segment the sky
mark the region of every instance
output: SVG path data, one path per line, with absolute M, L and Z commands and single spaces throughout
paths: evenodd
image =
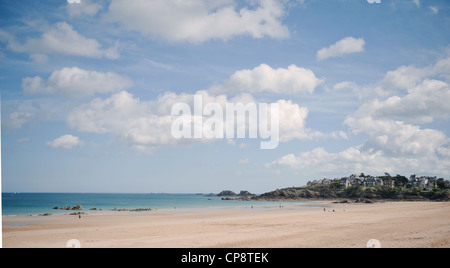
M 446 0 L 134 0 L 74 0 L 14 1 L 0 0 L 1 172 L 2 192 L 41 192 L 212 193 L 227 190 L 261 193 L 280 188 L 305 185 L 309 180 L 340 177 L 363 173 L 373 175 L 427 175 L 450 179 L 450 3 Z M 225 108 L 227 103 L 279 105 L 279 142 L 275 149 L 261 150 L 262 137 L 175 138 L 171 128 L 178 116 L 171 112 L 175 103 L 186 103 L 194 112 L 195 96 L 201 96 L 204 106 L 210 103 Z M 204 113 L 201 122 L 211 119 Z

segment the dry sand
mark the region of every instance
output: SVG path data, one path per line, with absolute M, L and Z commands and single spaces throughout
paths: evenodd
M 283 209 L 277 204 L 268 209 L 248 208 L 197 210 L 169 210 L 154 212 L 105 212 L 82 215 L 81 219 L 76 216 L 65 215 L 39 216 L 3 217 L 3 247 L 65 247 L 68 240 L 77 239 L 83 247 L 116 247 L 199 248 L 203 247 L 214 248 L 228 247 L 237 248 L 324 248 L 347 247 L 364 248 L 370 239 L 376 239 L 381 242 L 381 247 L 407 247 L 411 248 L 422 247 L 450 247 L 450 202 L 390 202 L 370 204 L 333 204 L 329 202 L 317 202 L 305 208 L 297 203 L 283 203 Z

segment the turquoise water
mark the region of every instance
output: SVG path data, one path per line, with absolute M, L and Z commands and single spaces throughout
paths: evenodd
M 31 215 L 47 213 L 57 214 L 58 213 L 69 213 L 65 210 L 54 210 L 53 207 L 58 206 L 58 207 L 80 205 L 83 207 L 83 211 L 90 211 L 90 207 L 104 210 L 148 208 L 154 209 L 211 208 L 217 208 L 239 206 L 252 207 L 250 206 L 259 207 L 266 205 L 274 205 L 274 202 L 251 201 L 229 201 L 223 200 L 219 197 L 213 197 L 196 194 L 140 194 L 78 193 L 2 193 L 2 215 Z

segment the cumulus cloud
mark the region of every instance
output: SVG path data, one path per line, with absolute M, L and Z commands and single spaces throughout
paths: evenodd
M 14 129 L 18 129 L 22 127 L 25 124 L 31 121 L 35 118 L 34 114 L 30 112 L 23 112 L 25 111 L 19 112 L 15 111 L 15 112 L 10 113 L 4 122 L 6 127 L 8 127 Z
M 74 30 L 72 26 L 65 22 L 59 22 L 42 34 L 40 38 L 29 38 L 22 44 L 11 34 L 3 30 L 0 30 L 0 41 L 6 42 L 8 44 L 8 48 L 16 52 L 23 52 L 32 55 L 50 54 L 54 53 L 67 55 L 80 56 L 94 58 L 101 58 L 116 59 L 120 57 L 118 50 L 118 43 L 111 47 L 104 49 L 100 43 L 96 40 L 91 38 L 87 38 Z
M 79 139 L 78 137 L 71 135 L 64 135 L 46 143 L 46 146 L 52 148 L 57 148 L 70 149 L 77 146 L 81 146 L 84 145 L 84 142 Z
M 367 151 L 355 146 L 339 152 L 329 152 L 320 147 L 310 151 L 301 153 L 297 155 L 291 154 L 286 155 L 270 163 L 265 166 L 269 168 L 282 169 L 287 168 L 297 170 L 301 170 L 303 175 L 312 176 L 318 176 L 317 174 L 324 176 L 343 176 L 363 172 L 367 174 L 383 174 L 384 172 L 404 174 L 415 173 L 430 174 L 447 174 L 450 163 L 450 159 L 434 155 L 412 157 L 388 156 L 381 151 Z
M 68 2 L 66 8 L 67 6 L 67 11 L 69 15 L 70 18 L 79 17 L 84 15 L 93 17 L 92 16 L 96 15 L 98 11 L 102 8 L 102 5 L 101 5 L 97 3 L 92 3 L 92 1 L 88 0 L 84 0 L 76 4 Z
M 193 102 L 193 97 L 186 94 L 181 94 L 167 93 L 159 98 L 155 101 L 143 101 L 129 93 L 125 91 L 121 91 L 106 99 L 95 99 L 89 103 L 80 106 L 76 108 L 68 115 L 67 120 L 70 127 L 79 131 L 99 134 L 106 133 L 112 134 L 124 144 L 139 151 L 150 152 L 156 148 L 166 145 L 175 144 L 179 141 L 171 136 L 171 126 L 174 119 L 171 115 L 171 103 L 184 102 L 188 103 Z
M 61 103 L 50 100 L 38 99 L 34 99 L 32 100 L 2 100 L 2 127 L 15 130 L 21 128 L 25 125 L 38 121 L 64 120 L 64 117 L 60 116 L 65 112 L 65 105 Z
M 349 135 L 357 135 L 365 139 L 361 144 L 336 152 L 331 152 L 321 147 L 297 154 L 287 154 L 266 165 L 271 168 L 287 168 L 300 170 L 305 174 L 316 174 L 319 169 L 324 176 L 346 175 L 359 172 L 376 173 L 391 172 L 406 173 L 448 174 L 448 167 L 450 163 L 450 139 L 444 131 L 423 126 L 420 124 L 429 123 L 438 118 L 445 120 L 449 119 L 450 110 L 447 104 L 450 100 L 450 88 L 448 82 L 436 78 L 448 79 L 449 70 L 448 66 L 449 58 L 440 59 L 433 65 L 421 68 L 410 66 L 403 66 L 393 71 L 388 72 L 380 82 L 372 86 L 364 86 L 369 90 L 383 89 L 384 94 L 373 95 L 361 102 L 360 108 L 344 120 L 343 125 L 349 128 Z M 348 88 L 354 90 L 362 89 L 357 84 L 349 82 L 343 82 L 336 85 L 333 89 L 340 90 Z
M 119 23 L 123 29 L 139 32 L 147 36 L 177 42 L 183 41 L 195 43 L 199 43 L 214 39 L 227 40 L 236 36 L 247 35 L 256 38 L 268 37 L 277 39 L 289 36 L 288 28 L 282 24 L 281 20 L 285 13 L 283 1 L 267 0 L 261 0 L 259 5 L 253 8 L 244 7 L 236 11 L 236 2 L 232 0 L 186 0 L 182 1 L 172 0 L 161 0 L 149 1 L 139 0 L 133 1 L 117 0 L 110 4 L 106 16 L 106 20 Z
M 169 92 L 159 96 L 156 100 L 144 101 L 125 91 L 121 91 L 105 99 L 97 98 L 86 104 L 81 105 L 73 109 L 67 117 L 67 122 L 70 127 L 78 131 L 101 134 L 108 133 L 112 134 L 125 145 L 140 151 L 151 151 L 162 146 L 181 144 L 191 144 L 201 142 L 210 142 L 215 140 L 205 136 L 195 139 L 177 139 L 172 136 L 171 130 L 172 124 L 177 117 L 171 115 L 171 109 L 175 103 L 186 103 L 194 112 L 194 96 L 201 95 L 203 107 L 211 103 L 218 103 L 223 109 L 223 125 L 224 137 L 226 137 L 226 121 L 225 113 L 227 103 L 253 104 L 258 105 L 257 101 L 249 94 L 241 94 L 231 98 L 224 95 L 212 95 L 207 91 L 199 91 L 194 94 L 178 94 Z M 279 110 L 279 141 L 284 142 L 294 139 L 308 139 L 321 137 L 321 133 L 313 131 L 307 128 L 305 122 L 309 110 L 287 100 L 278 100 Z M 247 130 L 245 137 L 249 139 L 249 133 L 259 127 L 250 123 L 259 120 L 251 116 L 258 116 L 257 114 L 247 113 L 243 115 L 235 114 L 236 132 L 241 127 Z M 203 125 L 210 118 L 207 114 L 198 120 L 203 120 Z M 271 111 L 269 106 L 269 124 Z M 193 113 L 191 118 L 195 119 Z
M 353 37 L 347 37 L 343 39 L 328 47 L 323 48 L 317 51 L 317 60 L 324 60 L 328 58 L 337 57 L 343 56 L 347 54 L 362 52 L 364 51 L 365 42 L 363 38 L 357 39 Z
M 450 58 L 449 56 L 438 59 L 435 63 L 428 66 L 422 67 L 417 67 L 413 65 L 409 65 L 401 66 L 395 70 L 389 71 L 386 74 L 379 84 L 379 86 L 384 88 L 388 95 L 390 94 L 389 89 L 396 89 L 409 90 L 423 82 L 425 79 L 432 80 L 430 79 L 441 80 L 446 82 L 450 82 Z
M 210 90 L 214 93 L 230 93 L 247 92 L 254 93 L 267 92 L 279 94 L 294 95 L 301 93 L 313 93 L 314 89 L 323 81 L 316 77 L 313 71 L 293 65 L 291 65 L 287 68 L 281 68 L 275 69 L 266 64 L 262 64 L 250 70 L 241 70 L 237 71 L 222 85 L 213 86 Z
M 429 69 L 427 68 L 418 68 L 414 66 L 402 66 L 397 69 L 392 71 L 388 71 L 384 78 L 382 82 L 383 82 L 385 86 L 390 87 L 402 89 L 406 89 L 410 88 L 414 86 L 418 83 L 423 80 L 423 78 L 430 74 Z
M 387 155 L 405 156 L 405 157 L 421 155 L 426 156 L 435 155 L 439 147 L 446 146 L 450 141 L 442 131 L 431 129 L 423 129 L 418 126 L 405 123 L 401 121 L 397 121 L 386 119 L 375 119 L 371 117 L 348 117 L 345 122 L 353 131 L 355 134 L 360 133 L 368 134 L 368 138 L 362 147 L 368 150 L 381 150 Z
M 357 147 L 352 147 L 340 152 L 335 153 L 331 153 L 320 147 L 311 151 L 300 153 L 299 155 L 289 154 L 282 157 L 266 165 L 266 167 L 282 169 L 287 167 L 288 168 L 300 170 L 307 172 L 308 170 L 312 173 L 316 173 L 318 172 L 325 176 L 336 176 L 339 174 L 350 174 L 363 171 L 372 173 L 384 172 L 392 167 L 392 163 L 380 152 L 372 153 L 363 152 Z
M 374 85 L 366 87 L 366 92 L 376 92 L 376 96 L 371 96 L 360 108 L 357 112 L 357 116 L 369 116 L 380 119 L 393 119 L 417 124 L 433 122 L 435 118 L 449 119 L 450 110 L 447 104 L 450 100 L 450 57 L 437 60 L 435 64 L 421 68 L 414 66 L 402 66 L 392 71 L 388 71 L 382 80 Z
M 369 116 L 363 117 L 349 116 L 344 122 L 351 130 L 353 135 L 363 134 L 367 137 L 363 143 L 338 152 L 330 152 L 321 147 L 298 154 L 288 154 L 266 165 L 266 167 L 280 169 L 287 168 L 301 170 L 305 174 L 314 174 L 318 172 L 324 176 L 346 175 L 361 172 L 365 172 L 374 174 L 388 172 L 406 173 L 410 172 L 440 174 L 447 174 L 450 161 L 450 139 L 441 131 L 422 127 L 388 119 L 375 119 Z
M 380 151 L 387 157 L 400 157 L 404 159 L 415 159 L 426 157 L 433 159 L 440 163 L 449 159 L 445 159 L 445 153 L 450 143 L 450 139 L 440 130 L 422 127 L 420 124 L 433 122 L 435 118 L 449 119 L 450 110 L 448 106 L 450 99 L 450 85 L 443 81 L 430 78 L 440 76 L 448 72 L 445 67 L 446 59 L 440 59 L 436 64 L 422 68 L 411 66 L 403 66 L 393 71 L 389 71 L 378 86 L 386 88 L 387 96 L 378 96 L 363 103 L 353 115 L 348 116 L 344 123 L 355 134 L 364 133 L 368 138 L 360 147 L 367 152 Z M 402 91 L 389 90 L 389 88 L 398 88 Z
M 448 119 L 450 115 L 450 108 L 448 104 L 450 101 L 450 85 L 443 81 L 426 79 L 419 84 L 408 89 L 408 93 L 403 96 L 391 96 L 383 100 L 376 99 L 368 103 L 359 113 L 371 113 L 374 117 L 381 118 L 395 118 L 413 123 L 428 123 L 433 122 L 435 118 L 441 118 Z
M 73 110 L 67 118 L 69 126 L 79 131 L 94 133 L 112 133 L 125 144 L 142 151 L 149 151 L 161 146 L 179 144 L 189 144 L 193 142 L 210 142 L 212 139 L 193 139 L 189 141 L 181 141 L 172 137 L 171 132 L 171 126 L 175 119 L 171 114 L 172 107 L 177 103 L 186 103 L 193 112 L 195 95 L 201 95 L 204 106 L 210 103 L 218 103 L 225 112 L 227 103 L 238 104 L 255 104 L 257 108 L 260 102 L 254 98 L 252 94 L 262 92 L 285 95 L 304 93 L 311 93 L 323 81 L 317 78 L 312 71 L 292 65 L 287 68 L 274 69 L 264 63 L 251 70 L 241 70 L 236 72 L 221 85 L 216 85 L 206 90 L 189 93 L 178 93 L 167 92 L 156 99 L 145 101 L 135 97 L 127 91 L 123 90 L 105 99 L 98 98 Z M 304 140 L 331 137 L 337 139 L 348 138 L 344 132 L 338 131 L 328 134 L 313 130 L 306 126 L 306 120 L 309 113 L 308 109 L 289 100 L 279 99 L 273 103 L 279 104 L 279 142 L 287 142 L 295 139 Z M 246 129 L 246 134 L 256 132 L 258 127 L 248 122 L 257 122 L 259 118 L 249 118 L 258 114 L 248 113 L 244 118 L 236 118 L 236 128 L 242 127 Z M 30 81 L 29 84 L 35 80 L 39 86 L 42 82 L 37 78 Z M 40 87 L 44 91 L 52 91 L 52 88 Z M 267 114 L 271 114 L 270 105 Z M 54 80 L 49 78 L 47 84 Z M 206 115 L 203 120 L 209 119 Z
M 290 100 L 280 100 L 276 102 L 280 105 L 279 119 L 280 139 L 281 142 L 287 142 L 295 139 L 304 140 L 308 140 L 318 138 L 324 138 L 333 134 L 328 135 L 311 129 L 306 127 L 306 120 L 310 111 L 306 107 L 301 107 Z
M 66 97 L 84 97 L 93 95 L 97 93 L 105 93 L 116 92 L 131 87 L 133 84 L 131 80 L 127 78 L 111 72 L 105 72 L 89 71 L 75 67 L 69 68 L 68 67 L 54 71 L 47 80 L 44 79 L 38 76 L 34 77 L 28 77 L 23 79 L 22 84 L 23 89 L 26 94 L 37 95 L 58 95 Z

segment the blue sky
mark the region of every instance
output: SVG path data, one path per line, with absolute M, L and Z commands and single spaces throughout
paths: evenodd
M 2 191 L 29 192 L 170 192 L 177 193 L 218 192 L 225 189 L 260 193 L 283 187 L 304 185 L 309 180 L 327 177 L 331 178 L 361 173 L 379 175 L 386 173 L 408 175 L 414 174 L 450 178 L 450 34 L 450 4 L 444 0 L 382 0 L 378 3 L 362 0 L 278 0 L 94 1 L 0 1 L 0 71 L 2 144 Z M 170 109 L 175 102 L 191 102 L 196 93 L 211 102 L 280 103 L 280 144 L 275 150 L 260 150 L 260 139 L 174 139 L 170 132 L 171 118 Z

